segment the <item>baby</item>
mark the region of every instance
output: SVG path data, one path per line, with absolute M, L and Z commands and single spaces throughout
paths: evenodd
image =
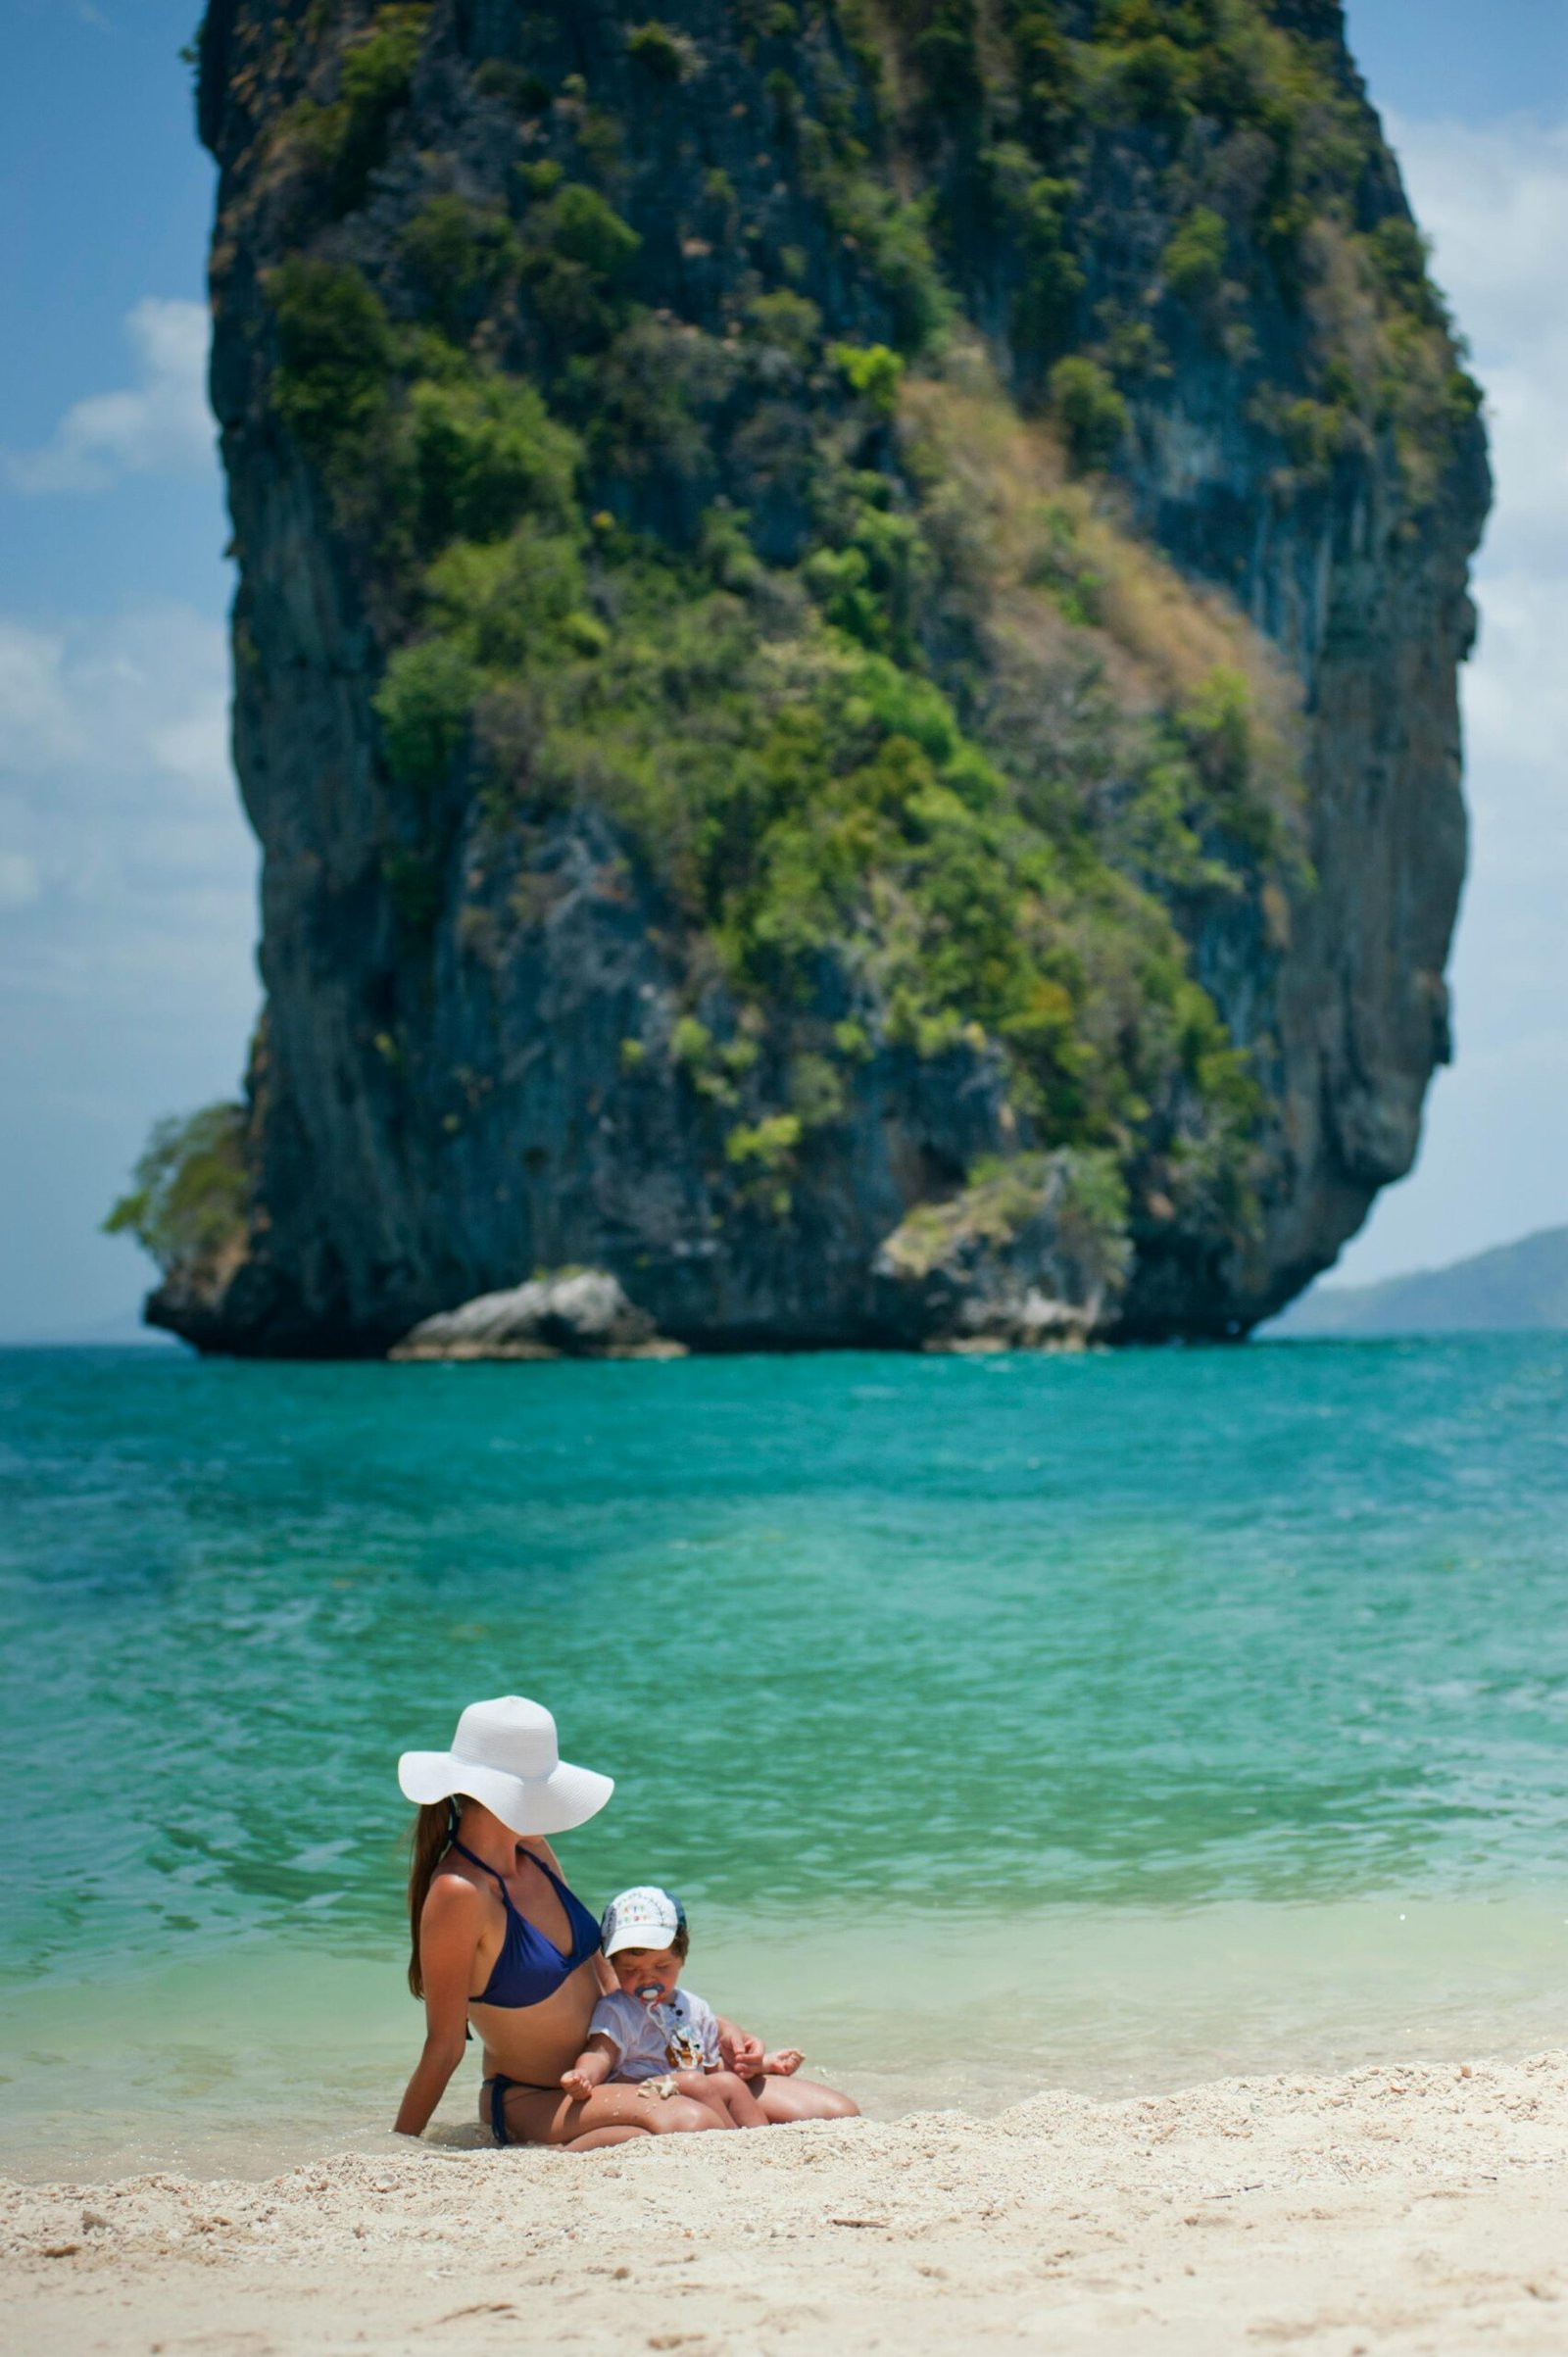
M 749 2127 L 767 2125 L 773 2115 L 754 2087 L 760 2077 L 788 2077 L 798 2071 L 804 2056 L 792 2047 L 765 2055 L 758 2041 L 717 2017 L 702 1997 L 678 1988 L 679 1976 L 690 1946 L 684 1908 L 669 1892 L 655 1887 L 637 1887 L 614 1897 L 603 1917 L 603 1951 L 620 1987 L 600 1998 L 591 2018 L 586 2048 L 560 2081 L 564 2091 L 582 2101 L 607 2080 L 635 2084 L 651 2098 L 677 2091 L 710 2104 L 730 2126 Z

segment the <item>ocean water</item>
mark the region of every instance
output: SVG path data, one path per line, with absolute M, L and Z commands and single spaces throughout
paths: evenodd
M 611 1808 L 561 1845 L 574 1884 L 595 1906 L 625 1882 L 662 1880 L 684 1894 L 693 1924 L 692 1985 L 884 2112 L 918 2104 L 991 2107 L 1046 2085 L 1139 2092 L 1225 2074 L 1568 2043 L 1568 1337 L 1537 1335 L 1036 1357 L 806 1356 L 591 1366 L 250 1366 L 135 1350 L 0 1354 L 0 2169 L 86 2177 L 142 2165 L 250 2170 L 383 2137 L 420 2033 L 403 1979 L 401 1747 L 444 1743 L 466 1700 L 514 1690 L 550 1703 L 567 1755 L 618 1778 Z M 478 2066 L 470 2058 L 440 2115 L 439 2134 L 470 2136 Z

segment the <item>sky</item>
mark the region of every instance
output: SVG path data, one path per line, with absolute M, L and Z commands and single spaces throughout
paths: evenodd
M 132 1243 L 96 1232 L 156 1116 L 236 1093 L 255 1013 L 256 859 L 226 756 L 226 524 L 204 389 L 203 271 L 215 174 L 194 139 L 186 44 L 199 0 L 10 0 L 0 115 L 0 1339 L 129 1337 L 149 1268 Z M 1458 1060 L 1435 1081 L 1416 1173 L 1382 1196 L 1330 1280 L 1356 1283 L 1446 1261 L 1568 1218 L 1568 803 L 1559 770 L 1568 736 L 1568 669 L 1555 643 L 1568 593 L 1568 8 L 1549 0 L 1348 0 L 1351 44 L 1386 122 L 1487 393 L 1498 496 L 1476 577 L 1482 644 L 1464 683 L 1473 858 L 1452 965 Z

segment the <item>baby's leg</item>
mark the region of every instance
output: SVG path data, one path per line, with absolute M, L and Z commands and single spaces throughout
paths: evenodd
M 768 2114 L 745 2083 L 734 2073 L 722 2070 L 717 2072 L 684 2071 L 674 2073 L 674 2083 L 680 2093 L 713 2105 L 736 2127 L 757 2127 L 768 2124 Z

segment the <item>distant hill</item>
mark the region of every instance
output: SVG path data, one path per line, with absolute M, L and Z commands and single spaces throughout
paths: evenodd
M 1568 1329 L 1568 1225 L 1543 1231 L 1435 1271 L 1422 1271 L 1364 1287 L 1318 1290 L 1308 1294 L 1266 1330 L 1272 1335 L 1286 1337 L 1375 1335 L 1471 1330 Z

